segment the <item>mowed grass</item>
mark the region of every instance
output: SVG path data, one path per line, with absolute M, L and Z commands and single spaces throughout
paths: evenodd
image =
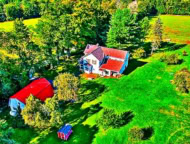
M 186 16 L 170 15 L 160 15 L 159 17 L 161 18 L 163 25 L 163 37 L 164 41 L 167 41 L 175 43 L 190 44 L 190 16 Z M 151 21 L 151 25 L 153 25 L 158 17 L 153 17 Z M 149 41 L 153 39 L 152 31 L 150 31 L 150 35 L 148 39 Z
M 128 144 L 128 131 L 133 127 L 137 126 L 143 129 L 150 130 L 146 133 L 148 138 L 137 143 L 152 144 L 178 144 L 186 143 L 190 142 L 187 138 L 189 135 L 189 131 L 190 129 L 188 119 L 189 115 L 184 112 L 185 107 L 183 103 L 184 98 L 189 98 L 190 100 L 190 95 L 186 94 L 182 94 L 175 90 L 175 86 L 170 82 L 173 78 L 176 71 L 184 67 L 188 67 L 190 70 L 190 57 L 182 57 L 182 51 L 185 50 L 190 54 L 190 46 L 186 46 L 185 48 L 167 53 L 179 53 L 184 62 L 179 65 L 173 65 L 169 66 L 155 59 L 141 67 L 137 69 L 128 75 L 123 77 L 119 80 L 114 82 L 114 85 L 112 79 L 98 80 L 100 81 L 109 87 L 109 91 L 103 95 L 102 100 L 102 106 L 105 108 L 113 109 L 118 113 L 131 111 L 134 116 L 130 122 L 125 126 L 118 129 L 110 129 L 106 131 L 102 131 L 100 130 L 93 142 L 95 144 L 116 144 L 114 143 L 123 144 Z M 129 63 L 129 67 L 133 67 L 133 63 Z M 160 55 L 158 52 L 155 57 Z M 91 122 L 89 120 L 89 125 Z
M 9 22 L 1 22 L 0 25 L 0 31 L 7 31 L 8 32 L 13 30 L 13 23 L 15 22 L 11 21 L 7 21 Z M 30 19 L 24 20 L 24 24 L 28 26 L 28 27 L 33 26 L 35 26 L 38 22 L 40 18 L 33 18 L 35 19 Z

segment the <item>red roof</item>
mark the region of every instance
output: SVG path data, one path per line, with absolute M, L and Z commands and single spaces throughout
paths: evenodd
M 92 52 L 99 47 L 97 46 L 99 45 L 92 45 L 88 44 L 86 47 L 86 48 L 84 52 L 86 54 L 88 54 Z
M 96 45 L 90 45 L 88 44 L 84 52 L 85 54 L 89 54 L 95 51 L 96 49 L 101 48 L 104 54 L 105 55 L 106 55 L 117 58 L 124 59 L 125 59 L 128 52 L 126 51 L 116 49 L 103 47 Z
M 117 58 L 124 59 L 126 58 L 127 52 L 127 51 L 120 50 L 111 48 L 102 47 L 102 49 L 105 55 L 106 55 Z
M 107 63 L 102 65 L 100 68 L 100 70 L 106 69 L 109 70 L 117 72 L 120 72 L 121 69 L 124 63 L 125 62 L 110 59 L 108 59 Z
M 54 87 L 52 87 L 50 82 L 44 78 L 40 78 L 40 79 L 35 80 L 24 88 L 9 98 L 13 98 L 17 99 L 23 103 L 26 104 L 26 100 L 30 95 L 31 94 L 42 101 L 44 101 L 48 98 L 52 97 L 54 95 L 53 88 Z

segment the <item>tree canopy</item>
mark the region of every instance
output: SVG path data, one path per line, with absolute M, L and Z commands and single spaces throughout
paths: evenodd
M 107 46 L 109 47 L 123 49 L 134 48 L 138 48 L 142 44 L 146 34 L 145 28 L 148 27 L 147 19 L 139 20 L 136 14 L 132 14 L 129 9 L 118 9 L 112 16 L 110 23 L 110 27 L 109 31 L 107 35 Z

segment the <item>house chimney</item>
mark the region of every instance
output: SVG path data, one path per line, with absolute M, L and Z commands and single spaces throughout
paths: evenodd
M 89 49 L 90 45 L 88 44 L 86 48 Z

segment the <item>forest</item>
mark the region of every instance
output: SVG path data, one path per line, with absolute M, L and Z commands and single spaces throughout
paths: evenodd
M 23 18 L 27 19 L 30 18 L 34 18 L 42 16 L 48 7 L 49 3 L 53 1 L 49 0 L 28 0 L 30 1 L 24 0 L 1 0 L 0 3 L 0 21 L 4 21 L 13 20 L 17 18 Z M 150 15 L 158 13 L 161 14 L 165 14 L 184 15 L 189 15 L 190 6 L 190 2 L 187 0 L 142 0 L 138 0 L 139 10 L 139 12 L 143 15 Z M 114 5 L 118 5 L 116 4 L 121 3 L 123 4 L 119 4 L 123 7 L 126 7 L 129 3 L 133 1 L 134 0 L 103 0 L 103 4 L 110 4 L 111 9 L 113 8 L 114 10 Z
M 87 144 L 91 143 L 96 144 L 112 144 L 141 143 L 146 144 L 153 143 L 157 144 L 182 143 L 190 143 L 188 117 L 190 113 L 189 107 L 190 105 L 190 41 L 189 37 L 190 31 L 190 1 L 186 0 L 67 0 L 0 0 L 0 143 L 5 144 L 41 144 L 62 143 L 64 142 L 57 138 L 57 130 L 66 123 L 70 123 L 73 127 L 73 133 L 70 139 L 63 143 L 74 144 Z M 107 78 L 99 77 L 93 80 L 86 80 L 79 68 L 79 59 L 83 56 L 83 52 L 87 44 L 93 44 L 130 52 L 130 56 L 129 65 L 119 79 Z M 19 109 L 19 114 L 15 117 L 10 116 L 8 104 L 10 97 L 30 83 L 34 77 L 37 78 L 45 78 L 52 81 L 55 88 L 55 92 L 53 97 L 42 102 L 31 94 L 26 101 L 26 107 L 22 110 Z M 35 24 L 27 25 L 28 19 L 30 24 L 35 21 Z M 11 29 L 9 28 L 8 23 L 13 25 Z

